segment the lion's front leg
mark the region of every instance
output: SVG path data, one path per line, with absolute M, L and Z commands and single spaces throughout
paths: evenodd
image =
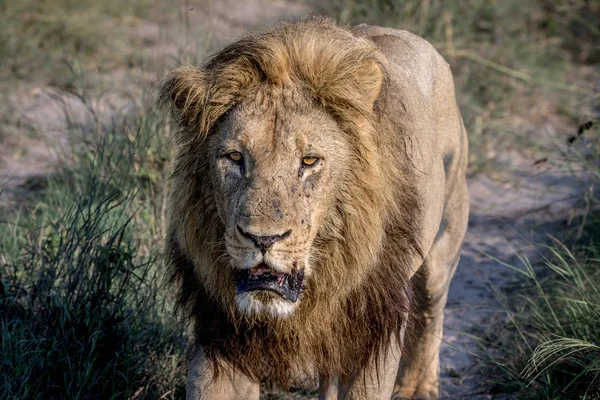
M 224 362 L 218 376 L 215 378 L 213 369 L 211 363 L 207 361 L 201 348 L 195 354 L 190 361 L 186 387 L 186 400 L 246 400 L 259 399 L 260 387 L 258 382 L 253 382 L 245 376 L 235 371 Z
M 439 399 L 440 384 L 439 379 L 440 370 L 439 353 L 440 346 L 443 335 L 443 310 L 446 303 L 449 280 L 440 279 L 439 283 L 442 287 L 437 290 L 427 290 L 427 285 L 424 279 L 420 276 L 415 278 L 417 290 L 423 299 L 420 305 L 421 309 L 418 314 L 419 320 L 412 335 L 405 349 L 405 357 L 402 359 L 393 398 L 408 399 Z M 459 258 L 456 258 L 449 270 L 454 271 Z M 421 271 L 424 275 L 427 272 Z
M 365 370 L 355 374 L 347 382 L 340 382 L 336 377 L 328 382 L 321 381 L 319 400 L 388 400 L 391 398 L 400 360 L 401 353 L 400 344 L 393 336 L 388 349 L 379 356 L 378 360 L 374 360 Z
M 431 399 L 439 398 L 439 376 L 440 370 L 439 351 L 443 333 L 444 308 L 447 300 L 450 283 L 459 261 L 461 244 L 466 230 L 468 217 L 468 203 L 466 185 L 457 187 L 447 202 L 445 214 L 436 239 L 419 271 L 413 278 L 416 299 L 418 303 L 417 314 L 420 320 L 411 336 L 412 340 L 407 341 L 401 364 L 396 387 L 394 394 L 402 398 Z

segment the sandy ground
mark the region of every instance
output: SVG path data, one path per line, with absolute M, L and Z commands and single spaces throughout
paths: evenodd
M 519 257 L 525 256 L 534 264 L 541 256 L 538 252 L 539 245 L 549 241 L 548 234 L 554 230 L 553 222 L 568 219 L 584 189 L 584 180 L 578 181 L 571 174 L 554 167 L 533 168 L 532 161 L 526 164 L 522 160 L 520 173 L 513 172 L 510 183 L 500 183 L 481 175 L 469 181 L 471 208 L 469 227 L 463 246 L 460 263 L 451 285 L 445 315 L 443 343 L 440 356 L 443 398 L 462 398 L 485 399 L 492 398 L 485 390 L 477 373 L 479 345 L 471 335 L 481 335 L 482 329 L 504 315 L 492 288 L 506 288 L 520 279 L 520 275 L 501 263 L 522 267 Z
M 490 287 L 502 287 L 517 278 L 511 270 L 490 259 L 489 255 L 508 263 L 518 263 L 517 254 L 537 256 L 531 244 L 549 240 L 544 235 L 546 227 L 540 223 L 566 218 L 583 188 L 571 175 L 548 163 L 537 165 L 532 160 L 516 156 L 503 183 L 480 174 L 470 180 L 471 215 L 460 264 L 451 286 L 445 316 L 445 329 L 441 354 L 443 398 L 492 398 L 484 393 L 474 367 L 478 361 L 471 354 L 477 353 L 478 345 L 469 335 L 478 333 L 477 329 L 502 316 L 497 302 Z M 0 199 L 0 204 L 10 202 L 11 193 L 33 178 L 48 173 L 68 148 L 67 128 L 77 126 L 83 129 L 92 129 L 98 122 L 109 120 L 111 115 L 137 105 L 128 100 L 139 94 L 152 79 L 141 74 L 134 79 L 116 70 L 107 80 L 122 89 L 124 85 L 129 89 L 113 96 L 100 96 L 94 104 L 85 104 L 79 97 L 51 88 L 31 87 L 9 98 L 8 106 L 0 111 L 15 114 L 23 126 L 35 131 L 36 135 L 7 135 L 0 144 L 0 184 L 4 183 L 5 194 Z M 210 37 L 205 47 L 208 51 L 234 39 L 244 32 L 263 28 L 281 19 L 303 15 L 312 10 L 306 5 L 274 0 L 252 0 L 238 2 L 230 1 L 186 3 L 191 24 L 196 29 L 199 37 Z M 181 41 L 176 30 L 150 23 L 138 25 L 133 34 L 143 37 L 147 46 L 142 49 L 146 57 L 157 60 L 173 56 L 190 44 Z

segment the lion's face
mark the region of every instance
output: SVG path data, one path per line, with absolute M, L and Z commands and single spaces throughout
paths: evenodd
M 336 176 L 342 173 L 350 153 L 342 133 L 329 115 L 296 97 L 293 107 L 273 106 L 273 102 L 260 102 L 260 92 L 258 98 L 239 104 L 226 116 L 209 142 L 215 199 L 219 216 L 225 227 L 224 238 L 228 255 L 235 270 L 236 307 L 242 312 L 255 315 L 265 314 L 277 317 L 289 316 L 301 300 L 302 289 L 313 279 L 313 266 L 311 262 L 317 255 L 313 244 L 331 203 L 336 186 Z

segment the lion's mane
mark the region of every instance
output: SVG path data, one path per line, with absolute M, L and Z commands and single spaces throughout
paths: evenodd
M 334 374 L 344 377 L 355 373 L 383 351 L 391 339 L 402 340 L 411 297 L 409 268 L 415 257 L 420 257 L 417 222 L 420 214 L 419 199 L 411 182 L 413 171 L 404 149 L 402 132 L 394 132 L 381 118 L 387 112 L 401 113 L 402 105 L 384 104 L 386 86 L 385 71 L 379 51 L 372 42 L 321 18 L 311 18 L 303 21 L 283 24 L 269 32 L 244 38 L 217 53 L 201 69 L 186 67 L 176 70 L 163 83 L 161 100 L 171 106 L 179 131 L 177 135 L 178 153 L 174 174 L 167 253 L 170 259 L 172 281 L 177 287 L 177 301 L 180 308 L 194 323 L 195 344 L 201 347 L 218 372 L 218 359 L 224 360 L 251 378 L 270 380 L 284 386 L 290 385 L 290 371 L 324 377 Z M 204 142 L 227 112 L 261 85 L 283 88 L 291 86 L 303 91 L 315 106 L 325 109 L 339 125 L 354 150 L 352 173 L 345 188 L 333 201 L 315 241 L 314 274 L 303 295 L 298 309 L 288 318 L 251 317 L 240 315 L 230 294 L 232 273 L 223 244 L 223 228 L 217 212 Z M 369 93 L 381 93 L 378 99 L 369 99 Z

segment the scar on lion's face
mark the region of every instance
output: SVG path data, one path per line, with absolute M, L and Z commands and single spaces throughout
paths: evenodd
M 234 268 L 240 271 L 237 283 L 237 292 L 247 300 L 251 298 L 254 305 L 245 311 L 260 311 L 255 303 L 265 300 L 264 291 L 280 295 L 271 297 L 271 301 L 296 303 L 304 286 L 308 284 L 313 273 L 311 259 L 318 256 L 311 251 L 324 215 L 330 212 L 332 193 L 348 174 L 345 166 L 351 153 L 344 135 L 330 116 L 307 102 L 301 108 L 291 112 L 278 105 L 266 106 L 255 100 L 237 105 L 224 119 L 210 140 L 211 168 L 214 172 L 214 190 L 217 201 L 219 215 L 224 224 L 226 247 Z M 282 310 L 272 311 L 280 315 Z M 298 274 L 302 274 L 301 282 Z

